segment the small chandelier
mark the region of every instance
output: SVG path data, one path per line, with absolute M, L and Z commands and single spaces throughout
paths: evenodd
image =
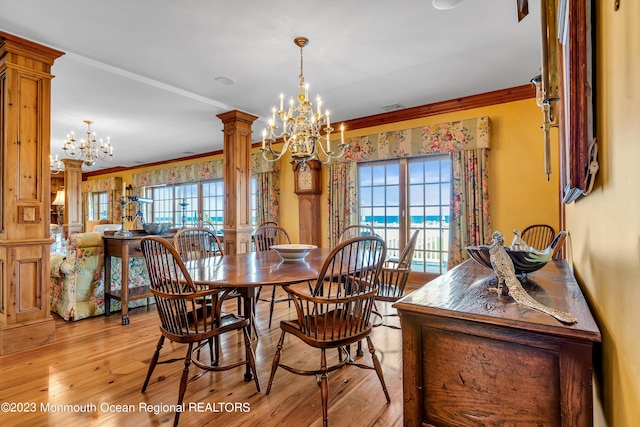
M 72 130 L 71 135 L 67 134 L 66 139 L 62 148 L 69 156 L 75 158 L 77 157 L 82 160 L 84 165 L 91 166 L 95 165 L 97 160 L 104 160 L 111 161 L 113 154 L 113 149 L 108 136 L 106 143 L 101 139 L 97 142 L 95 132 L 91 133 L 91 124 L 94 123 L 90 120 L 83 120 L 87 125 L 87 140 L 81 139 L 79 145 L 76 145 L 76 139 L 73 131 Z
M 62 171 L 63 171 L 64 167 L 63 162 L 60 160 L 58 155 L 56 153 L 55 158 L 53 156 L 49 155 L 50 167 L 50 171 L 52 175 L 56 175 Z
M 322 102 L 319 95 L 316 100 L 317 104 L 315 113 L 308 98 L 308 84 L 304 83 L 303 68 L 303 47 L 307 45 L 309 41 L 306 37 L 296 37 L 293 42 L 300 48 L 300 66 L 298 104 L 294 106 L 294 99 L 290 100 L 288 110 L 283 109 L 284 95 L 280 93 L 280 108 L 273 107 L 268 129 L 263 130 L 261 151 L 265 160 L 272 162 L 277 161 L 288 151 L 295 162 L 304 164 L 308 161 L 315 158 L 324 164 L 328 164 L 331 160 L 342 157 L 347 146 L 344 141 L 344 125 L 341 126 L 341 136 L 337 152 L 331 149 L 330 134 L 334 130 L 331 126 L 329 110 L 322 112 Z M 273 145 L 281 137 L 284 143 L 280 151 L 274 150 Z M 276 124 L 276 113 L 282 123 L 282 129 L 280 133 Z

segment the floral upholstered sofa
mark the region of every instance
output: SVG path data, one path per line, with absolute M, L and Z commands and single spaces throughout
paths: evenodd
M 73 234 L 68 241 L 66 254 L 51 253 L 50 281 L 51 291 L 51 311 L 57 313 L 65 320 L 78 320 L 89 317 L 104 314 L 104 246 L 101 232 L 88 232 Z M 144 258 L 136 257 L 129 260 L 129 288 L 149 285 L 148 275 Z M 119 289 L 121 281 L 121 258 L 112 258 L 111 269 L 112 289 Z M 129 308 L 148 304 L 146 299 L 129 301 Z M 116 300 L 111 300 L 111 311 L 120 311 L 120 302 Z

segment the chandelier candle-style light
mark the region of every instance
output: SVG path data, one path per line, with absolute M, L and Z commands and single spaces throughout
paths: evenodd
M 99 145 L 96 137 L 96 133 L 91 131 L 91 125 L 94 123 L 90 120 L 83 120 L 87 125 L 87 139 L 81 139 L 79 145 L 76 145 L 76 139 L 73 131 L 72 130 L 71 135 L 67 134 L 66 139 L 62 148 L 69 156 L 74 158 L 77 157 L 82 160 L 84 165 L 91 166 L 95 165 L 97 160 L 104 160 L 111 161 L 113 154 L 113 149 L 108 136 L 106 143 L 101 138 L 99 141 Z
M 288 150 L 294 162 L 305 164 L 308 161 L 315 158 L 324 164 L 328 164 L 331 160 L 342 157 L 347 146 L 344 141 L 344 125 L 341 126 L 341 135 L 337 152 L 331 149 L 330 137 L 332 130 L 329 111 L 322 112 L 322 102 L 319 95 L 316 100 L 317 106 L 315 111 L 308 97 L 309 87 L 305 84 L 303 72 L 303 49 L 310 41 L 304 37 L 296 37 L 293 42 L 300 48 L 300 66 L 298 104 L 291 98 L 287 111 L 284 110 L 284 95 L 280 94 L 280 108 L 273 107 L 268 129 L 263 130 L 261 150 L 266 161 L 278 161 Z M 280 137 L 283 141 L 283 147 L 278 153 L 273 146 Z M 281 122 L 281 132 L 276 122 L 277 115 Z

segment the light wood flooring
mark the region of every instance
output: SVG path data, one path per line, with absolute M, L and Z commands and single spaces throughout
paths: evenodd
M 0 425 L 54 426 L 145 426 L 172 425 L 174 414 L 168 406 L 176 404 L 182 362 L 157 366 L 146 393 L 140 391 L 159 336 L 157 314 L 154 306 L 130 310 L 130 325 L 121 326 L 119 313 L 68 323 L 56 317 L 56 343 L 36 349 L 0 357 L 0 402 L 5 404 L 0 412 Z M 322 426 L 320 392 L 314 377 L 294 375 L 282 369 L 278 369 L 270 395 L 266 395 L 272 360 L 280 334 L 279 321 L 296 315 L 286 302 L 276 304 L 272 328 L 268 329 L 268 303 L 259 302 L 257 308 L 258 339 L 252 340 L 262 392 L 256 392 L 255 382 L 243 382 L 244 367 L 220 373 L 207 373 L 187 386 L 184 402 L 190 406 L 180 417 L 181 426 Z M 372 338 L 380 359 L 392 404 L 387 404 L 375 371 L 349 366 L 331 374 L 329 388 L 329 423 L 333 426 L 402 426 L 402 380 L 401 331 L 384 327 L 374 328 Z M 292 365 L 316 369 L 320 362 L 320 354 L 292 336 L 287 336 L 281 361 Z M 233 332 L 223 340 L 224 357 L 242 357 L 242 334 Z M 173 344 L 167 341 L 161 355 L 184 358 L 186 346 Z M 389 304 L 379 303 L 379 311 L 391 313 L 396 311 Z M 398 317 L 386 317 L 387 322 L 399 325 Z M 365 351 L 364 363 L 371 364 L 370 355 Z M 10 409 L 20 412 L 7 412 L 6 403 L 11 403 Z M 201 371 L 191 365 L 192 375 Z M 235 308 L 235 301 L 229 301 L 229 308 Z M 85 407 L 90 412 L 78 412 Z

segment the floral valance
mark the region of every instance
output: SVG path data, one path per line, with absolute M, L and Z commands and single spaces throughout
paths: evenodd
M 221 159 L 217 160 L 211 160 L 206 162 L 183 165 L 162 169 L 153 170 L 132 174 L 132 186 L 138 188 L 146 186 L 174 184 L 178 184 L 190 182 L 195 182 L 203 180 L 219 179 L 223 179 L 223 171 L 224 161 Z
M 112 191 L 121 190 L 122 186 L 122 177 L 112 177 L 110 178 L 85 181 L 82 182 L 82 193 L 85 194 L 96 192 Z
M 482 148 L 489 148 L 489 117 L 483 117 L 418 127 L 409 129 L 379 133 L 350 138 L 350 145 L 344 156 L 344 161 L 355 162 L 380 160 L 403 157 L 471 150 Z
M 280 161 L 272 162 L 266 161 L 263 156 L 261 152 L 259 153 L 255 153 L 251 155 L 251 166 L 252 174 L 267 173 L 278 171 L 280 170 Z

